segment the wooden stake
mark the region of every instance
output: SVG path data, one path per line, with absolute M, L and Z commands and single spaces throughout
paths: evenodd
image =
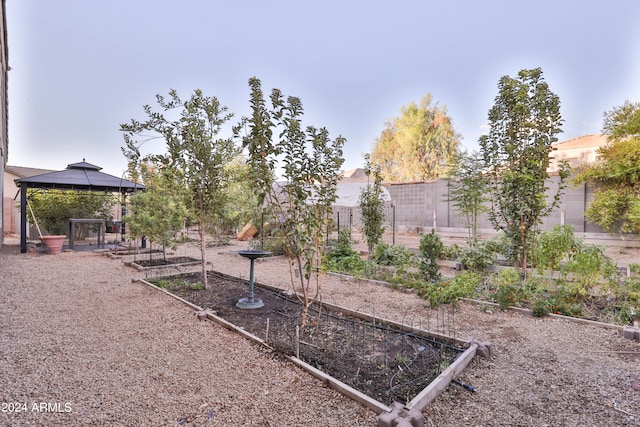
M 269 334 L 269 330 L 270 320 L 271 319 L 267 318 L 266 328 L 265 337 L 265 342 L 268 342 Z

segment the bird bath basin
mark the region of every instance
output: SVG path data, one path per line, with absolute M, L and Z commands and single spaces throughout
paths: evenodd
M 245 309 L 251 309 L 263 307 L 265 305 L 260 298 L 254 298 L 254 263 L 255 259 L 271 255 L 271 252 L 259 250 L 240 250 L 236 253 L 250 260 L 250 274 L 249 293 L 248 297 L 239 299 L 235 306 Z

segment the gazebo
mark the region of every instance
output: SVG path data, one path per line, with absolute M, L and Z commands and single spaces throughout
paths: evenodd
M 27 253 L 27 188 L 74 190 L 84 190 L 88 191 L 120 193 L 124 195 L 145 189 L 145 186 L 128 180 L 101 172 L 101 167 L 88 163 L 84 161 L 81 162 L 69 164 L 65 170 L 27 177 L 15 180 L 16 184 L 20 189 L 21 243 L 21 253 Z

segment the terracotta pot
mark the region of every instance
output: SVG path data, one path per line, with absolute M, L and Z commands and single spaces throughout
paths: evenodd
M 48 249 L 48 253 L 55 254 L 61 253 L 63 244 L 65 239 L 66 239 L 66 235 L 49 235 L 45 236 L 40 237 Z

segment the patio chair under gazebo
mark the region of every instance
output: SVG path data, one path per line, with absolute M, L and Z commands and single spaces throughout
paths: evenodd
M 105 192 L 120 193 L 125 195 L 145 189 L 145 186 L 128 180 L 101 172 L 101 167 L 88 163 L 84 161 L 81 162 L 69 164 L 65 170 L 27 177 L 15 180 L 16 184 L 20 188 L 21 244 L 21 253 L 27 253 L 27 188 L 74 190 L 83 190 L 95 192 Z

